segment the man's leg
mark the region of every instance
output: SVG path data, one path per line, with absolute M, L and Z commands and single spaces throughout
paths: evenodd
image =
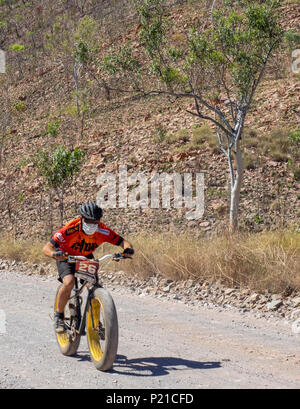
M 64 309 L 67 303 L 71 293 L 73 287 L 75 282 L 74 273 L 75 269 L 75 265 L 71 265 L 65 261 L 57 261 L 57 265 L 58 269 L 59 279 L 63 284 L 60 289 L 57 295 L 57 305 L 54 320 L 54 328 L 57 333 L 61 333 L 65 331 L 64 318 Z
M 70 296 L 72 290 L 74 286 L 75 280 L 73 274 L 69 274 L 62 278 L 63 284 L 58 293 L 57 298 L 57 310 L 55 310 L 59 313 L 63 313 L 68 300 Z

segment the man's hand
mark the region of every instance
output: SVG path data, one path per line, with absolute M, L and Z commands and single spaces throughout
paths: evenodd
M 67 253 L 61 250 L 58 250 L 54 252 L 53 253 L 52 257 L 57 260 L 59 261 L 63 261 L 67 259 L 68 255 Z
M 132 246 L 128 241 L 124 239 L 120 246 L 122 247 L 124 251 L 122 253 L 123 256 L 126 257 L 131 258 L 131 255 L 135 254 Z
M 134 254 L 134 252 L 133 248 L 127 248 L 123 251 L 122 255 L 127 258 L 127 257 L 130 258 L 131 258 L 130 256 Z
M 66 260 L 68 254 L 63 252 L 64 251 L 58 250 L 51 242 L 47 242 L 43 249 L 43 253 L 47 256 L 55 259 L 61 261 Z

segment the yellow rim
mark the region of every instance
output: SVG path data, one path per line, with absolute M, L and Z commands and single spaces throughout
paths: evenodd
M 100 313 L 102 308 L 102 315 L 103 313 L 103 308 L 100 299 L 96 297 L 92 299 L 91 305 L 92 303 L 92 308 L 89 308 L 87 323 L 87 328 L 88 340 L 91 354 L 94 360 L 98 362 L 102 359 L 103 355 L 103 351 L 101 347 L 100 338 L 98 331 L 98 327 L 100 318 Z M 93 315 L 93 321 L 92 322 L 91 310 Z M 93 322 L 94 320 L 94 325 L 95 329 L 93 329 Z
M 63 348 L 64 348 L 69 344 L 69 340 L 68 336 L 66 332 L 62 333 L 56 333 L 56 335 L 59 345 Z M 56 296 L 54 312 L 56 312 L 57 308 L 57 298 Z

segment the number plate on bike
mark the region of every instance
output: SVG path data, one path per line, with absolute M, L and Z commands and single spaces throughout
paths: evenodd
M 75 271 L 76 269 L 75 276 L 77 277 L 85 280 L 91 282 L 95 282 L 96 276 L 99 268 L 99 264 L 96 262 L 92 262 L 78 261 L 80 262 L 76 262 L 76 264 Z

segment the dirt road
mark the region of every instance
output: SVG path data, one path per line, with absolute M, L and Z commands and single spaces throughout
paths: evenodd
M 300 388 L 300 334 L 294 334 L 289 323 L 284 320 L 256 318 L 250 314 L 244 314 L 233 309 L 221 311 L 217 308 L 191 307 L 175 301 L 165 301 L 146 296 L 131 295 L 123 289 L 110 290 L 117 307 L 120 329 L 118 356 L 112 371 L 105 373 L 95 370 L 89 356 L 86 337 L 82 338 L 76 357 L 66 357 L 60 354 L 52 328 L 52 322 L 49 316 L 52 312 L 54 295 L 58 283 L 54 277 L 40 277 L 0 271 L 0 309 L 2 320 L 0 327 L 0 388 L 88 388 L 107 389 L 177 388 Z

